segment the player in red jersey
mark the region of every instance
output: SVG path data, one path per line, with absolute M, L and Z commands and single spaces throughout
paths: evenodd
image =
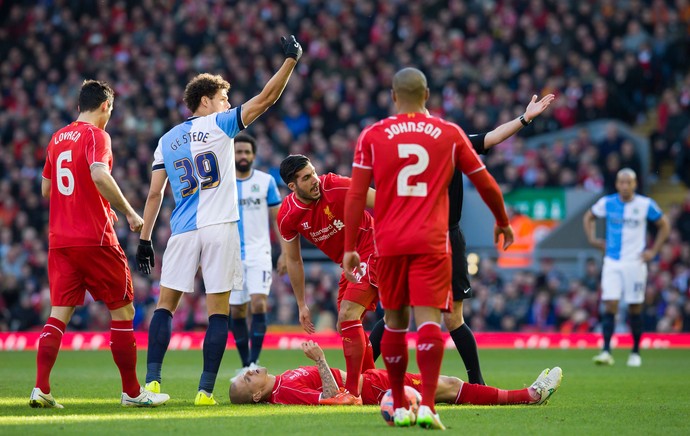
M 136 374 L 136 345 L 133 332 L 134 309 L 132 280 L 126 257 L 115 234 L 113 223 L 117 218 L 109 204 L 125 214 L 132 231 L 139 232 L 144 222 L 123 195 L 111 174 L 113 159 L 110 136 L 103 130 L 110 118 L 113 107 L 114 92 L 106 82 L 87 80 L 82 85 L 79 96 L 79 118 L 54 134 L 47 148 L 46 162 L 43 170 L 42 195 L 50 200 L 48 268 L 52 306 L 50 316 L 41 333 L 38 346 L 36 384 L 31 394 L 29 403 L 31 407 L 63 408 L 52 396 L 49 379 L 60 347 L 62 336 L 76 306 L 83 304 L 87 289 L 95 300 L 104 302 L 111 314 L 111 350 L 122 379 L 121 405 L 126 406 L 156 406 L 169 400 L 168 394 L 154 394 L 141 389 Z
M 429 95 L 425 76 L 417 69 L 405 68 L 394 75 L 392 96 L 398 113 L 367 128 L 359 136 L 354 158 L 352 183 L 346 199 L 344 270 L 349 280 L 353 278 L 350 271 L 359 271 L 359 256 L 356 250 L 356 234 L 353 224 L 360 221 L 372 175 L 377 190 L 375 239 L 378 257 L 377 264 L 381 302 L 385 311 L 386 327 L 381 343 L 381 351 L 391 380 L 395 409 L 394 423 L 400 427 L 414 424 L 414 415 L 403 406 L 403 381 L 408 359 L 406 336 L 409 319 L 409 306 L 413 307 L 418 328 L 417 361 L 423 378 L 422 401 L 416 421 L 425 428 L 445 429 L 434 409 L 434 399 L 443 352 L 443 342 L 440 329 L 441 313 L 452 309 L 451 272 L 451 252 L 448 233 L 449 201 L 447 191 L 455 168 L 459 169 L 469 177 L 496 218 L 495 238 L 504 235 L 504 249 L 509 246 L 513 238 L 500 189 L 480 160 L 462 129 L 453 123 L 427 115 L 425 103 Z
M 248 371 L 230 385 L 229 398 L 233 404 L 244 404 L 263 403 L 293 405 L 338 405 L 349 404 L 350 398 L 343 394 L 344 385 L 352 377 L 344 371 L 329 367 L 322 349 L 313 340 L 302 343 L 304 354 L 317 365 L 289 370 L 279 375 L 272 375 L 263 367 Z M 560 386 L 562 372 L 559 367 L 543 370 L 535 381 L 527 388 L 516 390 L 504 390 L 488 386 L 466 383 L 456 377 L 440 375 L 435 396 L 436 401 L 451 404 L 491 405 L 526 404 L 545 404 L 550 397 Z M 386 370 L 369 369 L 356 378 L 362 393 L 362 403 L 366 405 L 375 405 L 380 403 L 382 397 L 391 386 Z M 422 383 L 420 374 L 404 373 L 404 385 L 418 389 Z
M 292 192 L 284 199 L 279 211 L 277 221 L 281 235 L 285 241 L 285 256 L 288 273 L 298 305 L 300 322 L 307 333 L 313 333 L 314 329 L 304 294 L 304 269 L 301 255 L 300 234 L 317 247 L 336 263 L 341 264 L 343 255 L 344 239 L 343 225 L 345 197 L 351 182 L 349 178 L 330 173 L 319 177 L 309 159 L 302 155 L 292 155 L 284 159 L 280 168 L 281 177 Z M 340 279 L 338 297 L 338 329 L 342 337 L 347 371 L 357 377 L 363 369 L 374 368 L 373 352 L 362 326 L 361 320 L 366 310 L 374 310 L 378 299 L 373 238 L 373 217 L 365 211 L 356 227 L 357 237 L 357 249 L 361 254 L 360 273 L 352 283 L 348 282 L 343 274 Z M 359 396 L 359 385 L 353 381 L 345 386 L 352 396 Z M 374 191 L 370 190 L 366 194 L 368 206 L 373 206 Z M 383 330 L 382 320 L 375 329 Z

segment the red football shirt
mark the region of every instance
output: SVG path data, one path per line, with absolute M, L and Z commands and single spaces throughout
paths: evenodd
M 109 134 L 90 123 L 75 121 L 55 133 L 47 147 L 46 160 L 42 175 L 51 182 L 49 225 L 49 248 L 84 246 L 111 246 L 119 244 L 113 226 L 114 215 L 107 200 L 101 196 L 91 177 L 91 166 L 102 165 L 111 170 L 113 161 L 110 138 Z
M 272 404 L 299 405 L 319 405 L 319 401 L 322 393 L 322 383 L 317 366 L 311 366 L 309 367 L 301 367 L 293 370 L 289 370 L 280 375 L 276 376 L 276 380 L 271 395 L 267 401 Z M 340 370 L 331 368 L 331 372 L 334 376 L 338 387 L 345 387 L 341 375 Z
M 365 129 L 360 135 L 356 148 L 353 166 L 372 170 L 376 191 L 376 217 L 375 242 L 380 256 L 449 252 L 448 237 L 448 187 L 455 167 L 468 175 L 485 168 L 464 132 L 458 125 L 439 118 L 418 113 L 393 115 Z
M 345 199 L 352 179 L 334 174 L 319 175 L 321 196 L 318 200 L 308 204 L 303 204 L 292 192 L 284 199 L 279 210 L 277 220 L 282 237 L 289 242 L 301 234 L 336 263 L 341 264 L 344 252 L 344 211 Z M 366 231 L 359 231 L 357 238 L 357 247 L 360 253 L 373 251 L 373 241 L 370 230 L 374 227 L 372 216 L 365 210 L 359 229 Z

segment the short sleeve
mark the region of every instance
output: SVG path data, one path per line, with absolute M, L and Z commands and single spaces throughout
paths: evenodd
M 216 114 L 216 123 L 226 135 L 233 139 L 239 132 L 245 128 L 241 120 L 241 106 L 239 106 L 224 112 Z
M 372 169 L 373 165 L 372 154 L 372 146 L 370 138 L 371 126 L 362 132 L 359 137 L 356 145 L 353 163 L 353 167 L 357 167 L 365 169 Z
M 275 179 L 271 175 L 269 178 L 269 182 L 267 194 L 267 203 L 269 207 L 273 207 L 279 205 L 281 202 L 281 198 L 277 186 Z
M 289 197 L 286 197 L 286 200 L 282 202 L 282 204 L 280 207 L 277 218 L 278 228 L 282 238 L 286 241 L 291 241 L 300 235 L 298 233 L 293 225 L 289 215 L 290 211 Z
M 46 154 L 46 160 L 43 169 L 42 173 L 42 177 L 48 180 L 50 180 L 52 176 L 51 177 L 52 171 L 52 165 L 50 152 L 48 151 Z M 51 144 L 52 142 L 52 137 L 51 139 Z
M 86 143 L 86 158 L 90 168 L 96 165 L 103 165 L 109 168 L 112 160 L 112 152 L 110 135 L 106 132 L 100 129 L 96 130 L 89 127 L 88 131 L 92 134 L 92 140 Z
M 165 169 L 164 158 L 162 151 L 162 142 L 160 139 L 154 153 L 154 158 L 152 168 L 153 172 L 154 171 Z
M 485 168 L 485 166 L 472 146 L 472 144 L 465 133 L 457 125 L 453 125 L 455 131 L 454 133 L 456 137 L 454 138 L 455 146 L 453 151 L 454 155 L 454 161 L 456 168 L 463 172 L 465 175 L 470 175 Z
M 592 214 L 599 218 L 604 218 L 606 215 L 606 205 L 607 199 L 606 197 L 602 197 L 592 206 L 591 210 Z
M 649 207 L 647 213 L 647 219 L 650 221 L 655 222 L 659 220 L 663 215 L 663 212 L 658 205 L 653 199 L 650 199 L 650 202 Z
M 476 134 L 468 135 L 468 139 L 469 139 L 473 148 L 478 155 L 485 155 L 489 151 L 485 147 L 485 141 L 486 133 L 482 133 L 480 134 Z

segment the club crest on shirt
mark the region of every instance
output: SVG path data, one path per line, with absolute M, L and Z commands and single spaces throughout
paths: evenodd
M 327 205 L 324 209 L 324 213 L 325 213 L 328 219 L 332 221 L 335 218 L 333 213 L 331 212 L 330 208 L 331 207 Z
M 260 190 L 260 188 L 258 184 L 252 184 L 251 188 L 251 192 L 259 192 Z

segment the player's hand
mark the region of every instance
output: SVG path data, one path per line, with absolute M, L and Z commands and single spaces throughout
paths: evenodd
M 277 261 L 276 270 L 279 275 L 283 275 L 287 273 L 287 264 L 286 262 L 284 253 L 281 253 L 278 258 Z
M 315 328 L 313 324 L 311 319 L 310 310 L 306 304 L 299 307 L 299 319 L 300 323 L 305 331 L 309 334 L 315 333 Z
M 649 262 L 655 258 L 657 254 L 652 250 L 645 250 L 641 255 L 642 260 L 645 262 Z
M 555 94 L 548 94 L 538 101 L 536 93 L 532 98 L 525 111 L 524 115 L 527 122 L 531 122 L 538 116 L 546 110 L 551 103 L 555 98 Z
M 291 35 L 288 37 L 281 36 L 281 45 L 285 56 L 296 60 L 297 61 L 301 58 L 303 51 L 301 46 L 295 39 L 294 35 Z
M 127 219 L 130 227 L 130 231 L 138 233 L 141 231 L 144 222 L 142 217 L 135 213 L 131 213 L 133 214 L 127 215 Z
M 325 359 L 325 355 L 322 349 L 317 343 L 312 340 L 309 340 L 302 343 L 302 349 L 306 356 L 310 359 L 316 362 Z
M 496 225 L 494 228 L 494 244 L 498 244 L 500 239 L 500 235 L 503 235 L 503 242 L 502 247 L 504 251 L 511 245 L 513 244 L 514 240 L 514 236 L 512 226 L 509 225 L 505 227 L 500 227 Z
M 591 241 L 589 241 L 590 245 L 598 249 L 603 252 L 605 252 L 606 246 L 606 242 L 602 239 L 597 238 Z
M 136 254 L 137 266 L 139 271 L 145 274 L 150 274 L 151 268 L 155 266 L 155 255 L 154 250 L 152 246 L 152 241 L 140 239 Z
M 360 258 L 359 254 L 355 251 L 346 251 L 344 254 L 342 263 L 345 276 L 347 280 L 353 283 L 358 283 L 359 281 L 357 274 L 360 277 L 364 276 L 364 272 L 360 265 Z

